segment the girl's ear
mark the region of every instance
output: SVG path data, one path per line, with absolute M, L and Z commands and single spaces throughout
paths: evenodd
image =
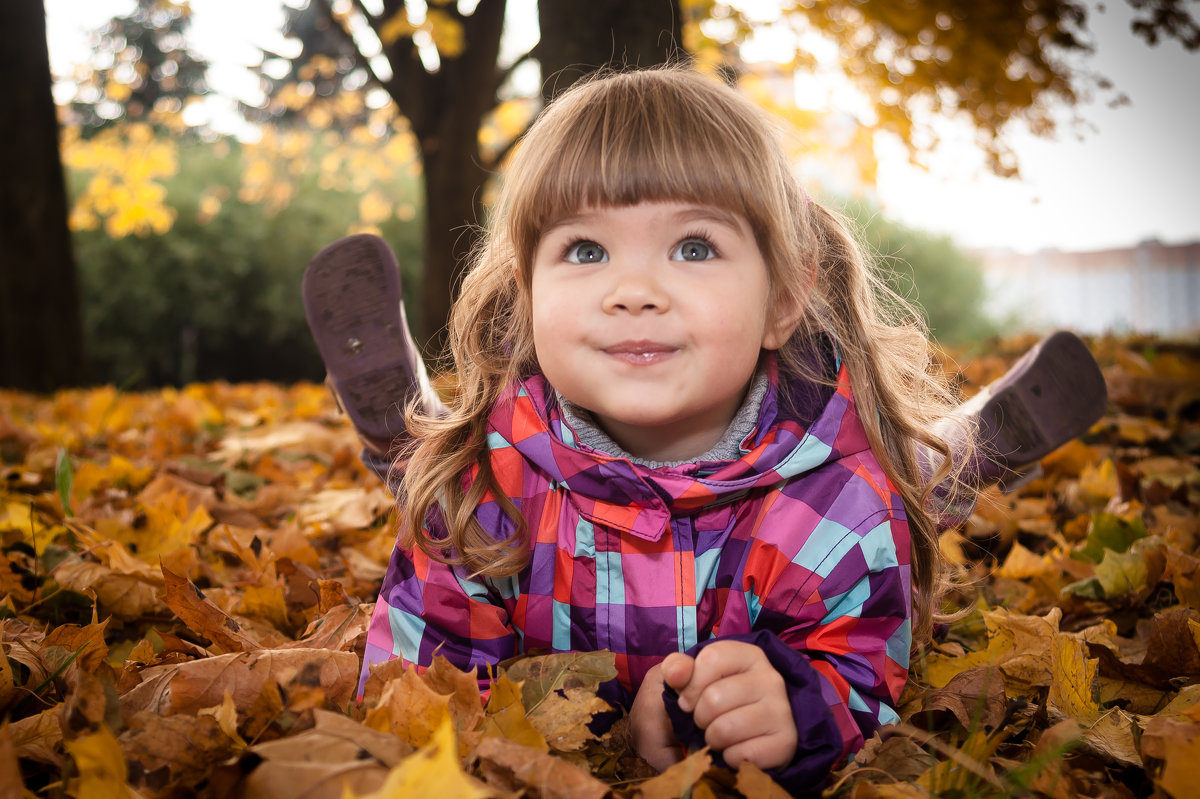
M 813 288 L 813 279 L 815 275 L 812 270 L 805 270 L 806 280 L 799 290 L 773 298 L 762 343 L 763 349 L 776 350 L 783 346 L 789 339 L 803 320 Z
M 776 350 L 783 346 L 795 331 L 803 317 L 805 303 L 796 298 L 785 301 L 781 300 L 777 303 L 764 331 L 762 349 Z

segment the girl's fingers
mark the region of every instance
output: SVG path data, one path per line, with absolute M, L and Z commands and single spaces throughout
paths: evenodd
M 693 658 L 682 653 L 672 653 L 666 657 L 659 667 L 663 681 L 678 691 L 684 688 L 692 680 L 695 662 Z
M 757 705 L 761 723 L 765 723 L 779 713 L 772 711 L 772 705 L 778 705 L 786 711 L 790 720 L 790 707 L 786 701 L 786 692 L 781 692 L 785 697 L 783 702 L 772 702 L 768 700 L 779 697 L 772 682 L 778 682 L 782 690 L 782 679 L 776 674 L 761 674 L 754 672 L 742 672 L 721 679 L 708 685 L 700 696 L 693 711 L 693 718 L 698 727 L 706 730 L 723 717 L 747 707 Z
M 759 647 L 735 641 L 716 642 L 706 647 L 695 657 L 692 672 L 684 688 L 672 683 L 680 692 L 680 706 L 686 713 L 695 709 L 703 694 L 715 683 L 733 675 L 744 673 L 761 663 L 768 665 Z
M 705 731 L 705 742 L 714 749 L 721 750 L 724 758 L 731 767 L 736 768 L 742 761 L 749 761 L 764 769 L 782 765 L 790 761 L 794 754 L 797 743 L 797 737 L 789 706 L 785 703 L 763 700 L 739 706 L 715 718 Z
M 796 745 L 794 739 L 789 743 L 779 734 L 760 736 L 734 744 L 726 748 L 722 754 L 726 762 L 731 768 L 736 769 L 744 762 L 750 762 L 762 769 L 776 768 L 788 764 L 794 758 Z

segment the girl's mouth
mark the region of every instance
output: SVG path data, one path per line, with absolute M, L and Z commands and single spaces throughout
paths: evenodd
M 668 359 L 678 351 L 678 347 L 660 342 L 639 340 L 635 341 L 625 341 L 603 348 L 604 353 L 620 361 L 634 365 L 648 365 L 658 363 Z

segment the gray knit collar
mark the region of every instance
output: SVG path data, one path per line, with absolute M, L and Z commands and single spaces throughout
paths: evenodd
M 649 468 L 674 467 L 690 463 L 738 460 L 744 453 L 741 444 L 754 430 L 758 420 L 760 410 L 769 382 L 765 373 L 760 370 L 755 376 L 746 397 L 719 441 L 708 451 L 697 458 L 680 461 L 664 462 L 641 459 L 627 452 L 597 425 L 592 414 L 585 409 L 572 403 L 556 391 L 556 396 L 564 420 L 574 433 L 577 441 L 597 451 L 610 456 L 623 458 Z

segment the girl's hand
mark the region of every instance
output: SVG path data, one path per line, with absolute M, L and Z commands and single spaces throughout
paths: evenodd
M 682 751 L 674 736 L 673 729 L 662 700 L 663 682 L 660 663 L 648 671 L 636 695 L 630 711 L 631 730 L 635 750 L 647 763 L 661 771 L 682 759 Z
M 697 726 L 704 730 L 706 743 L 714 749 L 721 750 L 728 765 L 735 769 L 745 760 L 765 770 L 784 765 L 792 760 L 798 743 L 798 735 L 784 681 L 757 646 L 737 641 L 719 641 L 704 647 L 695 658 L 679 653 L 670 654 L 660 665 L 662 679 L 679 692 L 679 708 L 692 713 Z

